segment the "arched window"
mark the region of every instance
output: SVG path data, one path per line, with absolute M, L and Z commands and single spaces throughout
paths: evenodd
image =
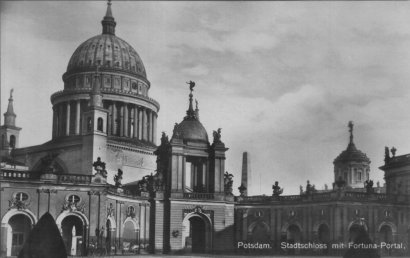
M 99 131 L 103 131 L 103 120 L 100 116 L 97 121 L 97 130 Z
M 11 134 L 9 142 L 9 146 L 12 148 L 15 148 L 16 146 L 15 147 L 16 143 L 16 138 L 13 134 L 12 136 Z
M 91 132 L 92 130 L 92 119 L 93 118 L 89 117 L 87 119 L 87 128 L 88 132 Z

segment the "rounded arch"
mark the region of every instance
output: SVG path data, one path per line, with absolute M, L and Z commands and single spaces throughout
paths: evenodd
M 86 216 L 83 214 L 77 211 L 64 211 L 57 217 L 56 222 L 57 225 L 61 232 L 61 224 L 64 219 L 69 216 L 75 216 L 79 218 L 83 223 L 86 228 L 90 227 L 89 226 L 89 222 Z
M 56 170 L 57 173 L 61 173 L 66 174 L 68 173 L 68 169 L 64 161 L 58 157 L 55 157 L 53 160 L 53 165 Z M 40 158 L 34 165 L 32 170 L 37 171 L 39 171 L 45 169 L 44 165 L 41 158 Z
M 122 224 L 122 228 L 124 229 L 127 222 L 131 222 L 134 226 L 135 231 L 139 230 L 138 220 L 137 222 L 136 219 L 133 219 L 129 217 L 127 217 Z
M 110 226 L 112 230 L 115 230 L 116 228 L 116 222 L 113 216 L 108 216 L 107 219 L 107 221 L 110 221 Z
M 265 230 L 269 232 L 270 230 L 270 226 L 264 221 L 254 221 L 248 228 L 248 234 L 251 234 L 255 228 L 258 224 L 263 226 Z
M 37 223 L 37 219 L 35 215 L 29 210 L 23 210 L 11 209 L 4 215 L 1 222 L 3 227 L 4 226 L 7 225 L 7 224 L 12 216 L 13 217 L 15 215 L 22 214 L 27 216 L 30 220 L 33 226 L 34 225 Z
M 213 224 L 211 218 L 207 215 L 203 213 L 199 212 L 194 212 L 187 214 L 184 218 L 182 222 L 182 231 L 180 235 L 181 235 L 182 239 L 182 248 L 186 248 L 187 244 L 186 240 L 190 235 L 191 218 L 192 219 L 199 219 L 203 221 L 205 225 L 205 232 L 193 232 L 196 233 L 203 233 L 204 235 L 205 240 L 204 247 L 205 252 L 209 252 L 212 248 L 212 232 Z
M 395 224 L 391 222 L 387 221 L 383 221 L 378 227 L 377 233 L 378 232 L 380 233 L 383 226 L 389 226 L 391 229 L 393 234 L 396 234 L 397 232 L 397 228 Z
M 364 227 L 366 231 L 368 231 L 368 227 L 365 221 L 363 220 L 358 219 L 351 221 L 348 225 L 347 230 L 350 231 L 351 227 L 355 225 L 359 226 L 363 226 Z
M 330 229 L 330 227 L 328 223 L 327 222 L 322 220 L 323 221 L 316 222 L 313 226 L 313 231 L 316 235 L 319 231 L 320 226 L 325 225 Z
M 294 225 L 298 226 L 301 232 L 303 232 L 303 228 L 299 222 L 295 221 L 293 222 L 287 222 L 284 224 L 283 225 L 281 229 L 281 233 L 286 235 L 287 233 L 288 228 L 293 225 Z

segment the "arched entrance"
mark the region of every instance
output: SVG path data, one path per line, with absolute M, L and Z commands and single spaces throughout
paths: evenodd
M 86 253 L 87 232 L 89 223 L 86 217 L 82 213 L 75 211 L 65 211 L 60 214 L 56 220 L 56 223 L 59 229 L 66 247 L 67 253 L 72 256 L 77 255 L 85 255 Z
M 28 237 L 30 231 L 36 222 L 35 216 L 28 210 L 22 210 L 12 209 L 6 213 L 2 219 L 1 224 L 2 228 L 1 245 L 4 249 L 0 251 L 4 252 L 8 256 L 17 256 L 24 244 L 24 243 Z
M 133 220 L 129 218 L 124 222 L 123 227 L 123 238 L 122 236 L 123 242 L 122 251 L 126 253 L 127 252 L 133 252 L 137 250 L 138 248 L 138 224 Z
M 205 232 L 205 223 L 202 218 L 196 216 L 189 219 L 190 223 L 190 234 L 192 242 L 192 252 L 195 253 L 204 253 L 205 251 L 205 246 L 204 244 L 206 239 Z
M 318 229 L 318 238 L 321 243 L 328 243 L 330 240 L 330 232 L 329 227 L 325 224 L 321 224 Z
M 349 229 L 349 241 L 350 241 L 354 242 L 359 240 L 364 237 L 363 236 L 367 234 L 367 227 L 363 226 L 365 225 L 356 224 L 352 224 Z
M 262 221 L 258 221 L 251 224 L 248 231 L 249 238 L 252 242 L 267 243 L 269 242 L 269 227 L 266 223 Z
M 392 228 L 388 225 L 386 224 L 382 226 L 379 231 L 379 237 L 381 242 L 392 243 L 393 241 L 393 233 Z
M 285 242 L 292 244 L 301 242 L 301 230 L 299 226 L 294 224 L 291 224 L 287 229 L 286 233 L 286 237 L 287 241 Z M 289 250 L 289 254 L 295 254 L 295 250 L 299 250 L 297 249 L 290 248 Z
M 61 228 L 62 232 L 62 236 L 66 247 L 66 249 L 70 255 L 81 255 L 82 253 L 82 247 L 84 232 L 84 226 L 82 220 L 78 217 L 73 215 L 69 215 L 62 220 Z
M 7 237 L 10 242 L 10 245 L 8 249 L 12 250 L 11 251 L 10 255 L 13 256 L 17 256 L 20 251 L 22 248 L 24 243 L 28 237 L 30 231 L 33 225 L 32 224 L 30 220 L 30 218 L 25 215 L 21 214 L 17 214 L 10 218 L 9 223 L 8 233 L 8 237 Z
M 199 213 L 191 213 L 186 216 L 183 221 L 182 234 L 182 248 L 184 248 L 188 251 L 190 251 L 193 253 L 205 253 L 211 251 L 212 235 L 212 230 L 210 219 L 206 215 Z

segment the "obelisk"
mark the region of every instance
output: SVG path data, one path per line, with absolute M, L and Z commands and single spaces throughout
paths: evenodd
M 244 196 L 247 196 L 249 192 L 249 187 L 251 184 L 251 175 L 250 164 L 250 160 L 249 153 L 247 152 L 243 152 L 242 167 L 241 184 L 246 187 L 246 189 L 244 193 Z

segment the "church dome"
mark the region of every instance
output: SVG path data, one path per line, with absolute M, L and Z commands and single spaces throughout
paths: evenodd
M 129 73 L 146 79 L 146 72 L 142 60 L 138 54 L 130 44 L 118 37 L 112 34 L 101 34 L 91 38 L 82 43 L 75 51 L 71 57 L 67 67 L 67 74 L 85 70 L 95 70 L 95 66 L 100 66 L 106 69 L 112 69 L 116 71 Z
M 370 163 L 370 160 L 365 153 L 357 149 L 353 141 L 353 124 L 350 120 L 348 127 L 349 127 L 350 137 L 350 141 L 347 148 L 340 154 L 338 156 L 334 161 L 334 164 L 340 163 L 357 162 L 361 162 Z
M 334 163 L 340 163 L 353 162 L 351 161 L 358 162 L 363 162 L 370 163 L 370 159 L 368 158 L 366 154 L 359 150 L 358 150 L 354 144 L 355 143 L 349 143 L 349 144 L 346 150 L 343 151 L 334 161 Z
M 201 122 L 196 119 L 191 119 L 187 118 L 189 119 L 185 119 L 178 125 L 178 129 L 180 136 L 181 139 L 191 141 L 195 141 L 208 142 L 208 136 L 206 131 L 204 127 L 201 123 Z

